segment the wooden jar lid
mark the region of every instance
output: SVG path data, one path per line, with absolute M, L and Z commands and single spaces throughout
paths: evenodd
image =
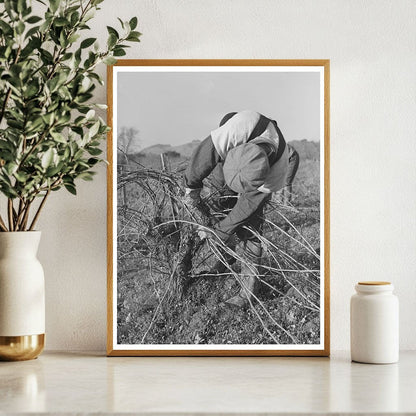
M 380 281 L 362 281 L 357 283 L 360 285 L 390 285 L 391 283 L 392 282 Z

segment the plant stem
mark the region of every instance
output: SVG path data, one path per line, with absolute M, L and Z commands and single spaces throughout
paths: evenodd
M 37 221 L 41 211 L 43 207 L 50 192 L 50 190 L 49 188 L 42 200 L 35 215 L 29 228 L 29 231 L 32 231 Z
M 21 199 L 20 198 L 17 213 L 17 215 L 15 215 L 14 222 L 14 228 L 17 232 L 19 229 L 19 223 L 22 213 L 23 204 Z
M 8 217 L 9 227 L 9 231 L 14 231 L 13 216 L 13 203 L 12 199 L 9 198 L 8 201 Z
M 18 212 L 17 218 L 15 222 L 15 230 L 17 231 L 21 231 L 22 229 L 21 224 L 22 226 L 22 220 L 24 216 L 25 212 L 26 204 L 23 199 L 20 199 L 19 203 Z
M 0 227 L 1 231 L 8 231 L 6 226 L 0 214 Z
M 20 228 L 23 231 L 25 231 L 27 225 L 30 208 L 31 205 L 33 201 L 33 199 L 26 204 L 25 209 L 24 215 L 21 223 Z

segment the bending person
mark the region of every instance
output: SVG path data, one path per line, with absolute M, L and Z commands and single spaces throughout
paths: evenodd
M 277 122 L 253 110 L 227 114 L 222 120 L 219 128 L 215 129 L 193 152 L 185 174 L 185 203 L 192 212 L 197 214 L 195 218 L 203 218 L 207 213 L 203 206 L 200 195 L 203 185 L 202 181 L 212 173 L 213 180 L 220 191 L 218 195 L 219 204 L 229 211 L 227 215 L 213 226 L 212 233 L 202 229 L 197 232 L 201 238 L 218 238 L 227 244 L 232 244 L 233 236 L 238 236 L 243 244 L 243 256 L 246 261 L 242 262 L 240 278 L 241 289 L 238 294 L 229 299 L 226 303 L 239 307 L 247 306 L 255 294 L 258 271 L 262 252 L 261 241 L 246 227 L 254 229 L 256 233 L 262 233 L 264 207 L 272 193 L 284 188 L 289 164 L 288 148 Z M 214 268 L 217 273 L 228 268 L 222 260 Z M 226 258 L 227 263 L 231 263 L 232 259 Z

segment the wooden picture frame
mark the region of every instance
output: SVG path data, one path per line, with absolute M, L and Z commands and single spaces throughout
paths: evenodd
M 107 70 L 107 122 L 111 129 L 108 135 L 107 209 L 108 213 L 107 352 L 108 356 L 330 356 L 330 290 L 329 269 L 330 243 L 329 136 L 330 60 L 120 60 Z M 247 103 L 261 103 L 265 109 L 249 108 L 276 120 L 287 142 L 296 139 L 314 139 L 292 144 L 301 155 L 300 173 L 311 182 L 295 178 L 293 203 L 276 202 L 281 209 L 290 209 L 299 226 L 289 223 L 267 225 L 280 236 L 278 242 L 283 241 L 282 258 L 277 256 L 257 279 L 262 285 L 263 295 L 258 295 L 259 305 L 228 312 L 228 321 L 222 318 L 222 308 L 227 309 L 221 301 L 210 303 L 219 284 L 223 293 L 236 285 L 232 275 L 225 280 L 217 279 L 215 284 L 198 273 L 194 276 L 201 289 L 188 289 L 189 297 L 172 297 L 171 310 L 164 304 L 166 296 L 171 297 L 172 288 L 161 289 L 158 285 L 167 285 L 163 273 L 175 279 L 166 265 L 181 249 L 181 242 L 170 243 L 171 234 L 154 237 L 152 233 L 173 221 L 175 227 L 182 227 L 177 213 L 178 206 L 168 198 L 179 198 L 179 191 L 162 182 L 157 186 L 154 177 L 145 185 L 157 194 L 162 188 L 166 195 L 153 198 L 154 204 L 161 204 L 162 217 L 149 232 L 147 211 L 152 204 L 138 184 L 139 169 L 147 169 L 146 178 L 158 170 L 153 167 L 157 156 L 150 147 L 162 152 L 160 174 L 168 175 L 163 154 L 170 151 L 179 164 L 187 164 L 189 156 L 186 143 L 182 154 L 176 142 L 162 143 L 157 141 L 164 133 L 158 124 L 169 123 L 175 128 L 188 128 L 189 139 L 203 140 L 199 125 L 211 123 L 213 130 L 217 128 L 216 108 L 223 108 L 227 111 L 247 110 Z M 264 258 L 269 261 L 275 241 L 262 241 Z M 133 151 L 126 148 L 126 143 L 135 143 L 132 137 L 140 129 L 140 145 Z M 201 310 L 188 299 L 209 298 Z M 294 137 L 295 134 L 312 134 L 307 125 L 313 126 L 319 137 Z M 269 102 L 281 109 L 282 119 L 267 108 Z M 204 332 L 197 328 L 206 328 L 208 318 L 216 322 L 211 329 Z M 152 261 L 161 261 L 166 257 L 158 272 L 154 271 Z M 300 245 L 292 252 L 283 253 L 290 244 Z M 309 212 L 313 213 L 312 225 L 305 225 Z M 146 293 L 154 300 L 149 307 L 144 299 Z M 216 339 L 226 342 L 228 337 L 239 342 L 210 343 Z M 274 231 L 264 230 L 264 235 L 274 239 Z M 260 325 L 261 319 L 270 319 L 270 326 Z M 170 202 L 173 219 L 165 212 Z M 200 110 L 195 109 L 198 97 L 202 103 Z M 143 264 L 152 269 L 151 274 L 144 271 Z M 172 244 L 171 259 L 166 244 Z M 127 120 L 131 126 L 125 126 L 121 120 Z M 313 193 L 306 198 L 306 188 Z M 194 313 L 185 317 L 185 310 Z M 193 114 L 192 124 L 187 114 Z M 244 91 L 251 99 L 245 100 Z M 130 208 L 134 214 L 126 214 Z M 241 332 L 241 343 L 237 329 Z

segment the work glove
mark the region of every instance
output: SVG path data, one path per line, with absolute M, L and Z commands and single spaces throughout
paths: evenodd
M 200 227 L 197 231 L 198 237 L 202 240 L 212 240 L 217 242 L 220 240 L 224 243 L 225 243 L 230 239 L 230 235 L 225 233 L 218 229 L 214 227 L 215 228 L 209 229 Z
M 214 237 L 211 232 L 210 232 L 207 230 L 202 228 L 198 228 L 197 233 L 200 239 L 203 240 L 209 239 Z
M 209 226 L 211 223 L 211 217 L 210 212 L 208 207 L 201 198 L 200 193 L 201 189 L 193 189 L 185 188 L 185 195 L 183 199 L 183 203 L 190 213 L 193 220 L 198 223 L 205 226 Z

